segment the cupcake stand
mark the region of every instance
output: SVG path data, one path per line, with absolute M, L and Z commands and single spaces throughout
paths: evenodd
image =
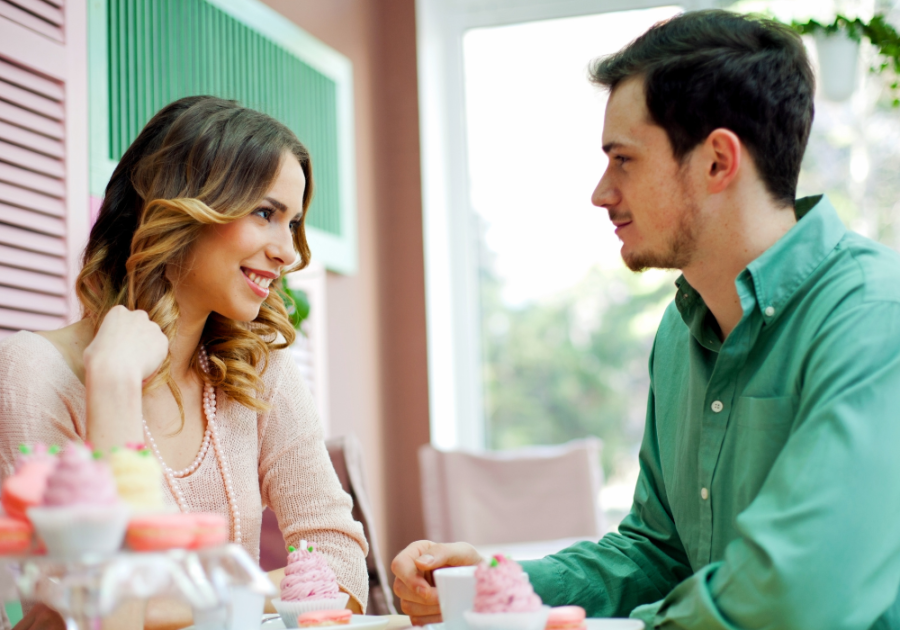
M 120 552 L 110 555 L 87 555 L 72 559 L 47 556 L 0 556 L 0 593 L 5 601 L 19 599 L 43 603 L 58 611 L 66 621 L 67 630 L 95 630 L 100 628 L 100 620 L 111 613 L 123 602 L 161 596 L 180 597 L 189 603 L 198 615 L 210 620 L 202 626 L 211 630 L 224 630 L 238 626 L 230 611 L 239 601 L 274 594 L 275 590 L 267 576 L 239 544 L 229 544 L 195 551 L 179 549 L 162 552 Z

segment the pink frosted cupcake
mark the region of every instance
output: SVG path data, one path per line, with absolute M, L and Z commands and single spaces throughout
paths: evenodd
M 83 445 L 70 443 L 60 455 L 58 464 L 48 479 L 41 506 L 29 508 L 27 514 L 52 555 L 67 557 L 77 556 L 88 553 L 113 553 L 121 547 L 129 515 L 128 507 L 119 500 L 111 471 L 105 463 L 94 459 L 90 451 Z
M 476 592 L 472 610 L 464 613 L 466 621 L 473 630 L 542 630 L 545 626 L 550 608 L 542 605 L 541 599 L 535 594 L 527 576 L 519 564 L 501 555 L 495 555 L 490 562 L 482 562 L 475 570 Z
M 273 599 L 272 603 L 281 616 L 285 626 L 289 628 L 297 628 L 297 617 L 304 613 L 316 610 L 337 610 L 346 608 L 349 598 L 348 594 L 340 592 L 335 574 L 322 555 L 317 553 L 313 544 L 301 541 L 299 550 L 289 546 L 290 552 L 284 578 L 281 583 L 281 591 L 280 598 Z
M 23 445 L 19 446 L 20 453 L 15 462 L 15 472 L 3 482 L 1 500 L 3 508 L 8 516 L 24 521 L 28 521 L 26 513 L 28 509 L 40 504 L 46 488 L 47 480 L 59 461 L 56 455 L 58 447 L 48 447 L 42 443 L 36 443 L 33 448 Z

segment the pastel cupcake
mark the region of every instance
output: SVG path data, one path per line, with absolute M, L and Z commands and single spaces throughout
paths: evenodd
M 59 447 L 55 445 L 47 446 L 45 443 L 37 442 L 31 448 L 25 444 L 19 444 L 19 454 L 16 459 L 15 468 L 15 472 L 19 472 L 25 465 L 36 463 L 46 465 L 52 470 L 58 461 Z
M 24 521 L 28 520 L 26 513 L 29 508 L 40 505 L 50 475 L 54 470 L 58 462 L 56 455 L 58 447 L 49 447 L 39 442 L 32 449 L 24 445 L 19 446 L 20 453 L 16 461 L 14 474 L 4 480 L 0 497 L 0 501 L 6 514 L 13 518 Z
M 63 557 L 74 557 L 89 553 L 110 554 L 121 548 L 129 515 L 128 507 L 119 500 L 112 474 L 107 464 L 93 457 L 90 451 L 82 444 L 70 443 L 61 454 L 58 464 L 47 480 L 41 506 L 28 508 L 27 514 L 51 555 Z
M 166 511 L 163 490 L 163 474 L 161 466 L 150 450 L 140 444 L 130 444 L 125 447 L 112 449 L 108 458 L 110 468 L 112 472 L 119 497 L 130 507 L 133 514 L 153 513 Z
M 350 595 L 340 592 L 335 574 L 322 555 L 317 552 L 313 544 L 302 541 L 300 549 L 289 547 L 288 563 L 285 572 L 285 577 L 282 581 L 280 597 L 272 600 L 273 605 L 281 616 L 285 626 L 289 628 L 298 627 L 297 620 L 298 616 L 308 612 L 320 610 L 338 610 L 346 608 Z
M 546 624 L 550 608 L 542 605 L 541 599 L 535 594 L 526 574 L 518 563 L 501 555 L 495 555 L 490 562 L 483 562 L 475 569 L 475 596 L 472 610 L 463 613 L 466 620 L 472 630 L 543 630 Z

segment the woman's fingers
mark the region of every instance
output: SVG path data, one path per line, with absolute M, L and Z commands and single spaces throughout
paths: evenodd
M 141 381 L 145 381 L 153 375 L 167 356 L 168 350 L 168 339 L 159 326 L 151 320 L 145 311 L 131 311 L 123 306 L 119 305 L 110 309 L 100 326 L 94 338 L 84 353 L 86 369 L 107 371 L 125 378 L 137 377 Z

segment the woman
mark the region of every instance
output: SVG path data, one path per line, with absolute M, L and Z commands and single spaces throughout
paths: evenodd
M 0 475 L 10 475 L 19 443 L 87 441 L 100 450 L 131 442 L 149 443 L 164 467 L 167 499 L 185 511 L 216 511 L 228 516 L 232 539 L 258 558 L 262 504 L 274 510 L 287 543 L 295 546 L 301 538 L 313 541 L 327 558 L 356 611 L 364 610 L 367 596 L 366 545 L 361 526 L 350 518 L 351 499 L 342 491 L 327 454 L 314 404 L 286 347 L 296 337 L 275 287 L 283 273 L 307 266 L 310 256 L 303 223 L 312 195 L 310 155 L 290 130 L 270 117 L 222 99 L 202 96 L 181 99 L 164 108 L 150 121 L 120 161 L 108 185 L 99 217 L 91 232 L 76 288 L 84 319 L 58 331 L 16 334 L 0 342 Z

